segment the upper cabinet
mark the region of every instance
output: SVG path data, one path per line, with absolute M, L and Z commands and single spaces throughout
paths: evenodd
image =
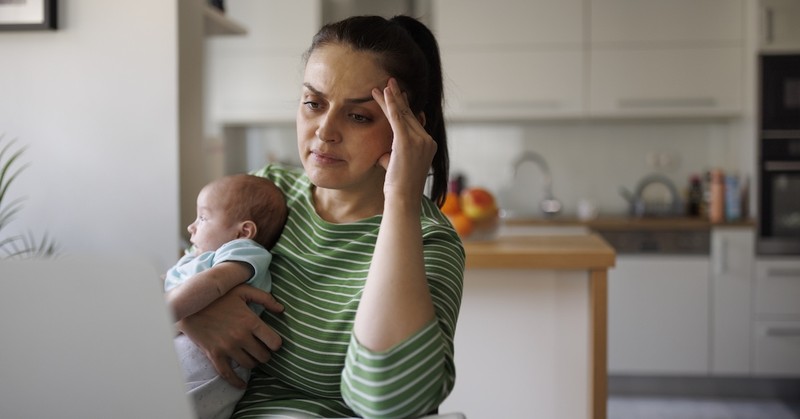
M 481 0 L 439 0 L 432 3 L 432 26 L 439 40 L 442 57 L 447 103 L 446 113 L 450 119 L 486 120 L 573 117 L 580 115 L 584 112 L 584 23 L 583 0 L 549 0 L 488 2 Z
M 741 111 L 744 92 L 743 86 L 745 62 L 744 51 L 744 3 L 740 0 L 590 0 L 589 81 L 589 113 L 593 116 L 668 116 L 672 117 L 737 116 Z
M 447 113 L 450 119 L 503 119 L 639 117 L 725 117 L 740 115 L 744 92 L 744 0 L 500 0 L 492 2 L 477 1 L 432 0 L 433 27 L 440 41 L 443 59 L 448 102 Z
M 529 0 L 517 1 L 501 0 L 489 2 L 480 0 L 433 0 L 432 7 L 433 28 L 440 44 L 446 53 L 450 48 L 463 49 L 494 47 L 542 47 L 559 45 L 578 46 L 583 42 L 584 31 L 583 18 L 583 0 Z
M 641 45 L 682 46 L 696 46 L 704 44 L 733 43 L 739 44 L 743 38 L 744 10 L 742 0 L 590 0 L 590 32 L 592 47 L 605 46 L 604 47 Z
M 796 52 L 800 51 L 800 3 L 796 0 L 761 0 L 760 5 L 761 20 L 760 24 L 761 30 L 759 42 L 761 51 L 772 52 Z

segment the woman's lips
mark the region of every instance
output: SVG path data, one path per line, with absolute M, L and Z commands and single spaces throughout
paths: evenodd
M 329 164 L 340 163 L 344 161 L 344 160 L 333 154 L 325 153 L 318 151 L 313 151 L 313 150 L 309 153 L 314 161 L 321 164 Z

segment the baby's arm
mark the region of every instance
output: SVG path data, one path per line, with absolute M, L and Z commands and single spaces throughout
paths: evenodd
M 246 282 L 253 276 L 253 267 L 247 263 L 235 261 L 227 261 L 219 263 L 208 269 L 195 275 L 183 284 L 171 290 L 166 293 L 166 300 L 172 311 L 176 322 L 201 310 L 236 286 Z

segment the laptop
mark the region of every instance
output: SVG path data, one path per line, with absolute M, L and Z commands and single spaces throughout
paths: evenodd
M 184 388 L 182 375 L 172 341 L 173 335 L 172 320 L 163 299 L 159 272 L 149 263 L 133 258 L 66 257 L 53 260 L 19 261 L 0 261 L 0 418 L 30 418 L 162 418 L 189 419 L 195 416 Z

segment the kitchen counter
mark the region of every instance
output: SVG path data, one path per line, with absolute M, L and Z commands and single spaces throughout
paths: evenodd
M 615 254 L 614 249 L 600 237 L 594 234 L 586 235 L 553 235 L 510 236 L 493 240 L 481 241 L 464 241 L 466 256 L 466 268 L 538 269 L 572 269 L 576 270 L 607 269 L 614 266 Z
M 721 227 L 735 227 L 750 226 L 755 227 L 756 221 L 750 218 L 735 222 L 711 223 L 708 219 L 696 217 L 639 217 L 617 216 L 604 216 L 589 220 L 581 220 L 575 217 L 563 216 L 558 216 L 553 218 L 532 217 L 528 218 L 516 218 L 502 221 L 507 225 L 512 226 L 541 225 L 564 226 L 584 226 L 593 230 L 621 230 L 628 229 L 632 230 L 647 229 L 657 230 L 662 229 L 707 229 Z
M 504 235 L 492 240 L 465 240 L 466 266 L 463 298 L 455 340 L 458 381 L 452 393 L 440 407 L 440 411 L 463 411 L 472 417 L 541 417 L 591 419 L 605 419 L 607 390 L 607 270 L 615 264 L 615 250 L 597 234 L 543 234 Z

